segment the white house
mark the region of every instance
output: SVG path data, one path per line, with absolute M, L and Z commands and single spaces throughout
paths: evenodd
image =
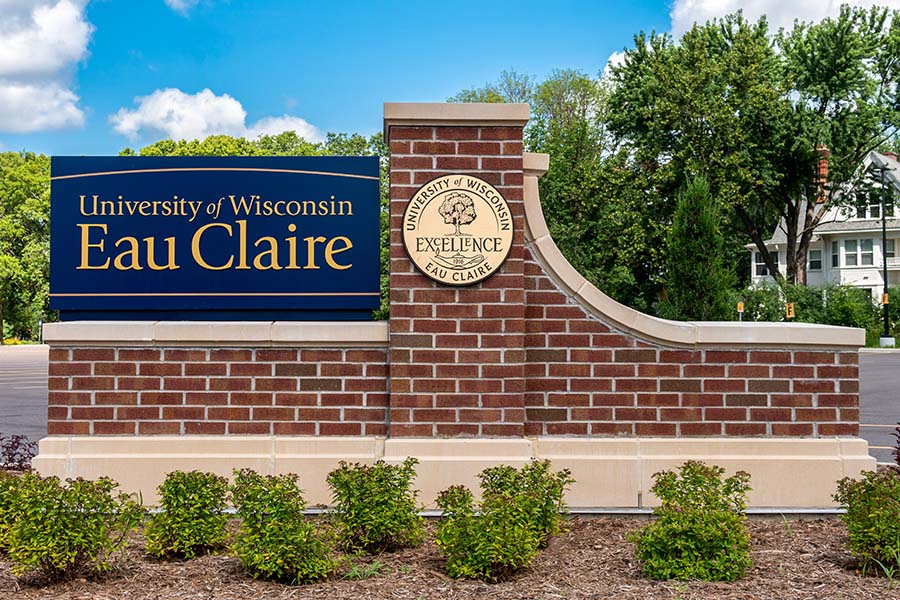
M 827 211 L 813 235 L 807 260 L 807 285 L 814 286 L 832 282 L 867 289 L 879 299 L 883 289 L 883 260 L 887 261 L 889 288 L 900 283 L 900 202 L 891 202 L 889 193 L 886 218 L 887 244 L 882 248 L 882 220 L 880 198 L 875 198 L 871 204 L 849 208 L 832 208 Z M 900 198 L 900 163 L 895 155 L 870 152 L 863 165 L 866 169 L 874 162 L 876 167 L 885 165 L 885 182 L 894 188 L 893 198 Z M 765 245 L 776 261 L 780 272 L 786 275 L 786 235 L 783 219 Z M 751 253 L 751 284 L 773 280 L 754 243 L 747 246 Z

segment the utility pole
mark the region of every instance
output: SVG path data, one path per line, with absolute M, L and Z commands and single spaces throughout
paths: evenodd
M 881 246 L 883 263 L 883 294 L 882 298 L 884 329 L 883 337 L 881 337 L 879 345 L 882 347 L 892 347 L 896 344 L 893 337 L 890 333 L 890 324 L 888 272 L 886 250 L 887 246 L 886 225 L 886 191 L 885 172 L 888 166 L 881 160 L 879 160 L 880 166 L 881 202 L 882 238 Z

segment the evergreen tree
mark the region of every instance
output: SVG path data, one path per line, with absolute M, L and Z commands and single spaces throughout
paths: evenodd
M 710 190 L 709 184 L 705 177 L 699 176 L 687 180 L 677 197 L 677 204 L 668 244 L 668 274 L 667 297 L 659 307 L 660 314 L 668 318 L 683 320 L 729 320 L 731 316 L 730 291 L 734 284 L 734 274 L 724 263 L 724 240 L 720 225 L 720 209 Z

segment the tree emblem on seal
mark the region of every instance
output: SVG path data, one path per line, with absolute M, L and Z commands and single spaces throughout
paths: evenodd
M 472 223 L 476 218 L 476 214 L 473 201 L 467 194 L 460 192 L 455 192 L 448 195 L 443 201 L 438 210 L 439 214 L 444 218 L 444 223 L 455 227 L 455 232 L 450 235 L 460 236 L 469 234 L 460 233 L 460 226 Z

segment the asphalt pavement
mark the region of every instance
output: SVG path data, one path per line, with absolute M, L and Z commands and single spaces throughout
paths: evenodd
M 48 346 L 0 346 L 0 434 L 24 434 L 34 441 L 47 436 L 47 374 Z M 860 434 L 870 443 L 870 453 L 880 462 L 893 462 L 892 451 L 897 441 L 891 435 L 900 420 L 900 351 L 863 350 L 860 355 Z

